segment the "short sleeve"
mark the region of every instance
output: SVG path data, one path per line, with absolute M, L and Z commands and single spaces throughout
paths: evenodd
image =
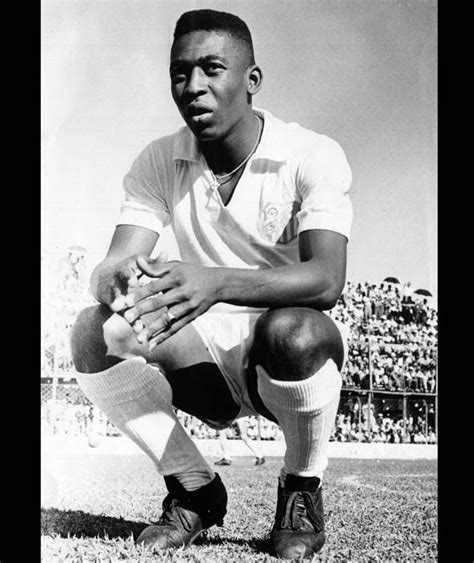
M 157 162 L 160 156 L 156 151 L 160 149 L 154 143 L 150 143 L 134 161 L 130 170 L 123 179 L 124 196 L 117 225 L 133 225 L 147 228 L 159 233 L 170 223 L 170 213 L 165 199 L 163 182 L 164 174 L 164 166 L 159 169 Z
M 315 143 L 310 150 L 306 151 L 299 164 L 297 175 L 297 186 L 301 199 L 301 207 L 297 215 L 298 223 L 298 232 L 313 229 L 322 229 L 334 231 L 344 235 L 349 241 L 353 215 L 352 203 L 348 194 L 352 180 L 352 174 L 343 150 L 337 142 L 324 135 Z

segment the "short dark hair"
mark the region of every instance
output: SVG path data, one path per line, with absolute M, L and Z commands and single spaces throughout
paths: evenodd
M 249 65 L 255 64 L 254 48 L 250 31 L 247 25 L 242 19 L 235 15 L 230 13 L 208 9 L 201 9 L 199 10 L 194 10 L 183 13 L 177 21 L 173 37 L 174 41 L 186 34 L 193 31 L 221 31 L 229 34 L 240 42 L 248 55 Z

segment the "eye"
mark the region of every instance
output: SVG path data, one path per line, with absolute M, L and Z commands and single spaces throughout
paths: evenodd
M 177 84 L 185 80 L 186 80 L 186 76 L 184 72 L 180 71 L 173 71 L 170 73 L 170 77 L 173 84 Z
M 170 76 L 172 83 L 177 83 L 181 82 L 186 79 L 186 69 L 181 65 L 173 65 L 170 69 Z
M 217 63 L 210 63 L 206 64 L 204 69 L 207 75 L 214 75 L 219 73 L 219 72 L 223 70 L 223 66 L 221 64 Z

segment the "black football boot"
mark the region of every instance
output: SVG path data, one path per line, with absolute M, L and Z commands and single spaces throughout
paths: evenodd
M 270 535 L 274 551 L 277 556 L 287 559 L 296 559 L 311 557 L 321 549 L 325 541 L 323 504 L 320 483 L 320 479 L 316 477 L 301 477 L 287 474 L 284 487 L 279 483 L 275 521 Z
M 162 505 L 163 512 L 158 522 L 145 528 L 137 539 L 136 543 L 157 549 L 175 548 L 191 544 L 204 530 L 216 524 L 221 527 L 226 513 L 227 497 L 227 492 L 218 474 L 216 474 L 214 479 L 208 484 L 192 492 L 186 491 L 176 479 L 175 477 L 169 476 L 164 477 L 169 493 L 165 498 Z

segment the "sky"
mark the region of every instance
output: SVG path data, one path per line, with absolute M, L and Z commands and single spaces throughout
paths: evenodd
M 437 2 L 428 0 L 207 0 L 42 0 L 41 185 L 41 248 L 52 254 L 63 255 L 70 245 L 85 246 L 90 268 L 104 257 L 119 213 L 122 196 L 122 180 L 136 156 L 152 140 L 174 132 L 184 124 L 171 98 L 168 73 L 169 54 L 175 22 L 186 9 L 210 8 L 233 12 L 246 21 L 252 33 L 257 61 L 264 73 L 263 88 L 254 98 L 254 105 L 266 109 L 278 117 L 332 137 L 343 147 L 353 173 L 351 196 L 354 208 L 354 221 L 348 251 L 347 280 L 378 283 L 390 275 L 431 291 L 437 301 Z M 171 233 L 167 229 L 160 241 L 173 258 L 177 252 Z

